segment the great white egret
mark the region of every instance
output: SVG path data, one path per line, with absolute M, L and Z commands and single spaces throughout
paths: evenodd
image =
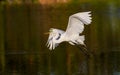
M 83 35 L 79 35 L 83 32 L 84 28 L 84 24 L 87 25 L 89 25 L 92 21 L 91 22 L 92 17 L 91 19 L 91 13 L 90 15 L 91 11 L 87 11 L 89 12 L 82 12 L 74 14 L 69 17 L 68 25 L 66 31 L 65 31 L 58 29 L 54 28 L 50 28 L 49 33 L 49 37 L 47 43 L 47 47 L 51 50 L 55 49 L 55 47 L 57 47 L 60 43 L 65 41 L 70 43 L 72 45 L 81 45 L 85 46 L 84 42 L 85 38 L 85 36 Z

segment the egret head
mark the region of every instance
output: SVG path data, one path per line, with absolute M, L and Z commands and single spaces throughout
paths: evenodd
M 50 28 L 49 32 L 43 33 L 47 35 L 48 33 L 49 35 L 54 33 L 55 35 L 54 28 Z
M 50 28 L 49 33 L 48 31 L 49 35 L 56 36 L 59 32 L 59 30 L 54 28 Z
M 48 34 L 49 32 L 49 37 L 47 43 L 47 45 L 51 51 L 53 49 L 58 45 L 59 42 L 58 41 L 63 33 L 65 32 L 63 31 L 58 29 L 52 28 L 51 27 L 49 31 Z
M 56 30 L 54 28 L 50 28 L 49 32 L 53 34 L 56 34 Z

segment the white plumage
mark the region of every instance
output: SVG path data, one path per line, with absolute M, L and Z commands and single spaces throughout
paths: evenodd
M 91 18 L 92 20 L 91 16 L 90 12 L 91 14 L 90 10 L 89 12 L 83 12 L 74 14 L 69 17 L 68 25 L 66 31 L 65 32 L 61 30 L 53 28 L 50 29 L 49 37 L 47 43 L 47 47 L 51 50 L 56 48 L 54 47 L 57 47 L 59 43 L 64 42 L 64 41 L 68 42 L 72 45 L 78 44 L 85 45 L 84 42 L 85 38 L 84 35 L 80 36 L 82 35 L 78 35 L 83 32 L 84 28 L 84 24 L 87 25 L 89 25 L 91 22 Z

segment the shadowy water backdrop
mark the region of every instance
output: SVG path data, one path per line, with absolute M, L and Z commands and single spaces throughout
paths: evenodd
M 73 1 L 72 3 L 56 4 L 50 5 L 30 4 L 8 4 L 0 3 L 0 75 L 120 75 L 120 2 L 119 0 L 115 1 L 95 1 L 89 0 L 85 2 L 80 1 L 76 0 L 77 2 Z M 85 26 L 85 31 L 82 33 L 85 34 L 86 38 L 85 42 L 89 51 L 91 51 L 94 55 L 89 58 L 86 58 L 82 52 L 76 46 L 72 46 L 67 43 L 61 43 L 55 50 L 51 51 L 45 46 L 48 36 L 49 35 L 44 35 L 45 32 L 49 31 L 50 28 L 57 28 L 65 30 L 67 26 L 69 16 L 75 13 L 80 12 L 84 12 L 86 11 L 92 11 L 93 22 L 89 26 Z

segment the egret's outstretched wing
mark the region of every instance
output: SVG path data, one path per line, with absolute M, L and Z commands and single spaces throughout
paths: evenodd
M 71 35 L 82 33 L 84 29 L 84 24 L 87 25 L 89 25 L 91 22 L 91 18 L 92 20 L 90 12 L 91 11 L 87 12 L 77 13 L 70 16 L 69 19 L 68 26 L 66 30 L 65 35 L 68 37 L 73 36 Z

